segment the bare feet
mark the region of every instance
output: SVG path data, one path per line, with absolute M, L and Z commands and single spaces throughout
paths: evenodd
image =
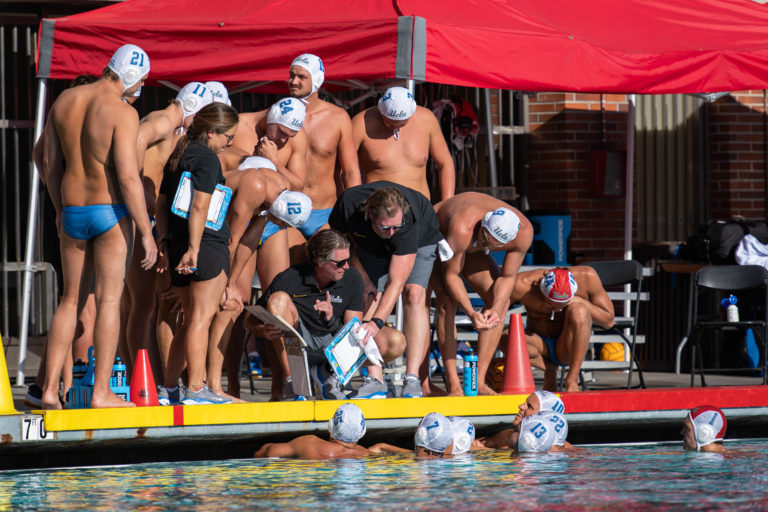
M 580 391 L 580 390 L 578 382 L 574 383 L 570 383 L 566 381 L 565 384 L 565 390 L 563 391 L 570 392 L 576 392 Z
M 478 391 L 478 395 L 498 395 L 498 393 L 486 384 L 484 383 L 483 383 L 479 385 Z
M 94 393 L 91 400 L 91 408 L 116 408 L 137 407 L 134 403 L 126 401 L 119 397 L 110 390 L 106 393 L 102 395 L 95 392 Z
M 437 396 L 446 396 L 446 391 L 443 389 L 435 385 L 430 379 L 422 382 L 421 386 L 422 390 L 422 397 Z
M 61 410 L 62 406 L 57 393 L 54 397 L 52 401 L 50 395 L 44 394 L 41 399 L 41 409 L 46 410 Z

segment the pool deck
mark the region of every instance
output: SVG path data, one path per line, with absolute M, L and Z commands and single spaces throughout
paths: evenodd
M 23 404 L 26 388 L 12 387 L 14 406 L 19 414 L 0 416 L 0 468 L 22 468 L 247 457 L 262 444 L 269 441 L 284 440 L 306 433 L 322 435 L 327 432 L 327 422 L 341 401 L 268 402 L 270 379 L 256 379 L 252 395 L 248 379 L 241 379 L 243 404 L 152 407 L 125 409 L 34 411 Z M 679 440 L 680 423 L 689 409 L 698 405 L 710 404 L 723 408 L 729 421 L 729 437 L 768 437 L 768 386 L 762 386 L 760 377 L 707 375 L 707 388 L 689 388 L 690 376 L 670 373 L 644 372 L 647 390 L 616 389 L 626 384 L 626 372 L 595 372 L 595 381 L 589 383 L 590 391 L 560 394 L 565 404 L 570 427 L 569 440 L 576 443 Z M 480 435 L 491 433 L 511 422 L 528 393 L 488 397 L 435 397 L 416 399 L 356 400 L 365 415 L 368 431 L 364 445 L 383 440 L 407 443 L 420 418 L 432 411 L 469 418 L 476 426 Z M 541 389 L 541 373 L 534 371 L 536 389 Z

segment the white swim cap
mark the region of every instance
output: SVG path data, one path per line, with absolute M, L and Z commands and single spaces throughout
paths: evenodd
M 554 443 L 557 438 L 557 434 L 555 430 L 555 425 L 546 418 L 541 412 L 525 418 L 521 422 L 517 448 L 519 452 L 547 452 Z
M 540 286 L 541 291 L 545 297 L 555 302 L 559 302 L 564 303 L 570 301 L 576 293 L 578 287 L 573 275 L 568 269 L 557 268 L 548 272 L 541 281 Z
M 697 445 L 697 451 L 703 446 L 710 444 L 714 442 L 723 440 L 727 426 L 727 422 L 724 413 L 717 407 L 705 405 L 693 409 L 689 412 L 688 416 L 693 426 Z
M 229 97 L 227 88 L 221 82 L 215 81 L 209 81 L 204 84 L 208 89 L 213 97 L 213 101 L 223 103 L 231 107 L 231 101 Z
M 555 439 L 552 445 L 560 446 L 564 446 L 568 433 L 568 423 L 564 414 L 549 410 L 543 410 L 539 413 L 543 421 L 548 422 L 550 427 L 554 429 L 555 435 Z
M 428 414 L 422 419 L 417 428 L 414 439 L 414 445 L 423 447 L 433 452 L 442 453 L 450 446 L 453 440 L 453 429 L 451 423 L 446 417 L 441 414 L 433 412 Z
M 538 397 L 540 404 L 540 411 L 553 411 L 559 413 L 564 413 L 564 404 L 560 398 L 552 392 L 542 390 L 533 392 Z
M 280 220 L 288 224 L 293 227 L 299 227 L 304 224 L 311 214 L 312 208 L 312 201 L 307 195 L 301 192 L 285 190 L 278 196 L 269 209 L 269 212 Z
M 473 424 L 467 419 L 459 417 L 450 417 L 449 419 L 451 423 L 453 432 L 453 446 L 452 453 L 456 455 L 468 452 L 470 451 L 472 443 L 475 438 L 475 429 Z
M 108 68 L 118 75 L 123 85 L 123 92 L 136 84 L 150 72 L 150 60 L 146 53 L 138 46 L 130 44 L 126 44 L 118 49 L 113 55 L 108 64 Z
M 214 101 L 213 97 L 206 85 L 200 82 L 191 82 L 183 87 L 178 93 L 176 97 L 180 104 L 183 112 L 183 119 L 196 114 L 200 109 Z
M 270 160 L 266 158 L 259 156 L 252 156 L 248 157 L 239 165 L 238 170 L 255 169 L 267 168 L 277 172 L 275 164 Z
M 364 436 L 366 429 L 365 420 L 362 412 L 359 407 L 351 403 L 345 403 L 337 408 L 333 416 L 329 419 L 328 428 L 331 437 L 342 442 L 355 443 Z
M 481 226 L 498 241 L 504 244 L 508 243 L 515 239 L 520 226 L 520 222 L 519 218 L 511 209 L 505 208 L 499 208 L 491 212 L 485 214 L 481 222 Z
M 406 88 L 400 87 L 390 87 L 380 99 L 378 103 L 378 109 L 381 114 L 389 119 L 396 121 L 401 121 L 409 119 L 416 110 L 416 102 L 411 93 Z
M 295 58 L 291 64 L 291 67 L 295 66 L 299 66 L 307 70 L 311 76 L 312 84 L 312 88 L 311 92 L 307 97 L 317 91 L 322 85 L 324 81 L 324 67 L 321 59 L 315 55 L 307 53 Z
M 303 126 L 305 118 L 305 106 L 303 102 L 295 98 L 288 97 L 280 100 L 271 107 L 268 114 L 267 124 L 278 124 L 295 131 L 299 131 Z

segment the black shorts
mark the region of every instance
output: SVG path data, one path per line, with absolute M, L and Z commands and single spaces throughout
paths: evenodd
M 180 274 L 175 270 L 188 247 L 187 242 L 175 244 L 170 247 L 169 269 L 172 287 L 186 287 L 193 281 L 201 282 L 210 280 L 218 277 L 223 269 L 227 277 L 229 274 L 229 250 L 228 245 L 218 242 L 203 240 L 200 245 L 197 262 L 197 269 L 192 275 Z

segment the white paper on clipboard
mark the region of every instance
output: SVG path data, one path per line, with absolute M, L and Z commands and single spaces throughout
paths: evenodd
M 353 338 L 350 334 L 352 330 L 357 328 L 360 324 L 359 319 L 353 318 L 343 327 L 324 351 L 327 359 L 343 385 L 347 383 L 357 371 L 366 359 L 366 355 L 363 348 Z
M 218 231 L 222 226 L 231 199 L 232 193 L 231 189 L 223 185 L 217 184 L 211 196 L 206 218 L 206 227 Z M 194 189 L 191 177 L 191 173 L 185 170 L 182 174 L 173 202 L 171 206 L 171 210 L 174 214 L 184 218 L 188 218 L 194 194 Z

